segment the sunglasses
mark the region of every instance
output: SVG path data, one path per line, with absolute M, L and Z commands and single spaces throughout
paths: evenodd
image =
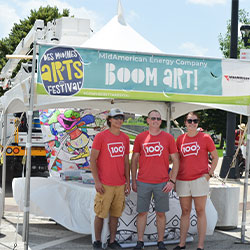
M 161 121 L 161 118 L 159 117 L 150 117 L 150 118 L 153 122 L 154 120 Z
M 122 115 L 117 115 L 111 118 L 114 118 L 112 119 L 119 120 L 124 120 L 124 116 Z
M 187 123 L 190 124 L 192 124 L 192 121 L 195 125 L 196 124 L 200 121 L 197 119 L 187 119 Z

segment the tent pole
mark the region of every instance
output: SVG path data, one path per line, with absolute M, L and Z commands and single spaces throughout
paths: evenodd
M 3 111 L 4 112 L 3 119 L 4 117 L 3 126 L 4 126 L 2 131 L 3 135 L 3 137 L 2 146 L 3 146 L 5 150 L 3 150 L 2 155 L 3 162 L 2 165 L 2 192 L 3 196 L 2 209 L 3 213 L 2 217 L 4 217 L 5 208 L 5 204 L 6 188 L 6 144 L 7 126 L 7 114 Z
M 247 136 L 247 140 L 246 157 L 245 175 L 244 183 L 244 187 L 243 202 L 242 218 L 241 229 L 241 243 L 245 243 L 245 236 L 246 218 L 247 198 L 248 188 L 248 181 L 249 167 L 250 161 L 249 163 L 250 149 L 250 116 L 248 116 L 248 121 Z
M 227 171 L 228 171 L 233 158 L 233 156 L 235 152 L 235 132 L 236 118 L 236 114 L 232 112 L 227 112 L 227 120 L 226 129 L 227 127 L 226 136 L 226 154 L 223 158 L 223 160 L 220 172 L 220 177 L 222 178 L 226 177 Z M 237 59 L 238 43 L 238 24 L 239 0 L 232 0 L 231 15 L 231 27 L 230 48 L 230 58 L 232 58 Z M 229 174 L 229 178 L 239 178 L 236 169 L 238 169 L 238 166 L 235 166 L 234 170 L 236 170 L 234 172 L 230 170 Z
M 166 124 L 167 122 L 166 126 L 167 124 L 167 132 L 170 133 L 171 119 L 171 102 L 165 104 L 167 104 L 167 116 L 166 114 L 167 119 Z
M 26 146 L 27 150 L 26 172 L 25 184 L 24 205 L 24 215 L 23 228 L 23 232 L 24 250 L 28 250 L 29 230 L 29 221 L 30 199 L 30 186 L 31 164 L 31 158 L 32 136 L 32 120 L 33 116 L 34 94 L 35 75 L 36 61 L 36 56 L 37 46 L 36 37 L 34 40 L 33 47 L 33 51 L 32 70 L 32 74 L 30 86 L 30 94 L 29 105 L 29 109 L 27 113 L 28 121 L 28 133 Z

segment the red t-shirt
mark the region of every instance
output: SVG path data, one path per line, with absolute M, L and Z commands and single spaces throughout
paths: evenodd
M 125 174 L 125 155 L 129 154 L 129 138 L 126 134 L 122 132 L 117 136 L 113 134 L 107 129 L 107 130 L 101 132 L 96 135 L 93 142 L 92 147 L 97 150 L 100 151 L 97 159 L 98 175 L 100 180 L 102 184 L 113 186 L 124 185 L 126 181 Z
M 240 140 L 243 136 L 244 132 L 243 134 L 243 131 L 237 129 L 236 131 L 235 129 L 235 146 L 238 146 Z
M 177 153 L 177 150 L 174 138 L 171 134 L 161 131 L 159 135 L 155 136 L 151 135 L 148 130 L 139 134 L 136 138 L 134 144 L 133 153 L 140 153 L 139 162 L 139 170 L 137 178 L 139 181 L 147 183 L 160 183 L 168 181 L 169 177 L 168 173 L 169 167 L 169 154 Z
M 178 174 L 177 179 L 186 181 L 193 180 L 200 178 L 204 174 L 208 173 L 208 152 L 213 152 L 216 148 L 212 139 L 209 134 L 204 133 L 200 132 L 196 136 L 190 137 L 186 134 L 180 135 L 177 139 L 176 143 L 180 157 L 180 165 Z

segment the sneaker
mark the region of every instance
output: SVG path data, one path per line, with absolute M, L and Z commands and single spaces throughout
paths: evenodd
M 142 241 L 137 241 L 137 243 L 135 247 L 134 246 L 133 250 L 137 250 L 144 249 L 144 242 Z
M 158 248 L 158 250 L 167 250 L 167 247 L 166 249 L 165 245 L 163 241 L 159 241 L 157 244 Z
M 178 250 L 185 249 L 187 247 L 185 246 L 180 247 L 179 245 L 172 250 Z
M 98 250 L 103 249 L 102 246 L 102 242 L 100 241 L 94 241 L 94 243 L 92 245 L 94 250 Z
M 110 242 L 109 238 L 108 240 L 108 247 L 111 249 L 122 249 L 121 245 L 116 241 L 115 241 L 111 243 Z

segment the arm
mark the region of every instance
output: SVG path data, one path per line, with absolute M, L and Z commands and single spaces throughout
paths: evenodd
M 170 179 L 167 183 L 163 189 L 163 192 L 170 192 L 174 187 L 179 168 L 179 154 L 177 153 L 173 153 L 175 154 L 171 154 L 171 158 L 173 163 L 173 166 L 171 171 L 169 175 Z
M 130 192 L 130 171 L 129 158 L 129 154 L 125 155 L 125 174 L 126 180 L 125 193 L 127 196 Z
M 210 177 L 214 174 L 214 171 L 217 165 L 219 157 L 218 156 L 217 150 L 215 148 L 215 150 L 211 152 L 212 161 L 211 163 L 211 167 L 208 174 L 209 174 L 209 178 Z
M 96 191 L 100 193 L 101 194 L 105 193 L 104 192 L 104 189 L 102 183 L 101 183 L 98 175 L 98 171 L 97 162 L 96 164 L 99 154 L 100 151 L 92 148 L 90 158 L 90 166 L 95 183 L 95 185 Z
M 176 182 L 176 178 L 179 170 L 179 154 L 177 153 L 172 154 L 170 155 L 173 163 L 173 166 L 171 171 L 169 175 L 171 180 L 175 182 Z
M 137 192 L 136 175 L 137 173 L 137 168 L 139 160 L 139 158 L 140 154 L 138 153 L 133 153 L 132 158 L 131 168 L 132 184 L 132 188 L 134 192 Z

